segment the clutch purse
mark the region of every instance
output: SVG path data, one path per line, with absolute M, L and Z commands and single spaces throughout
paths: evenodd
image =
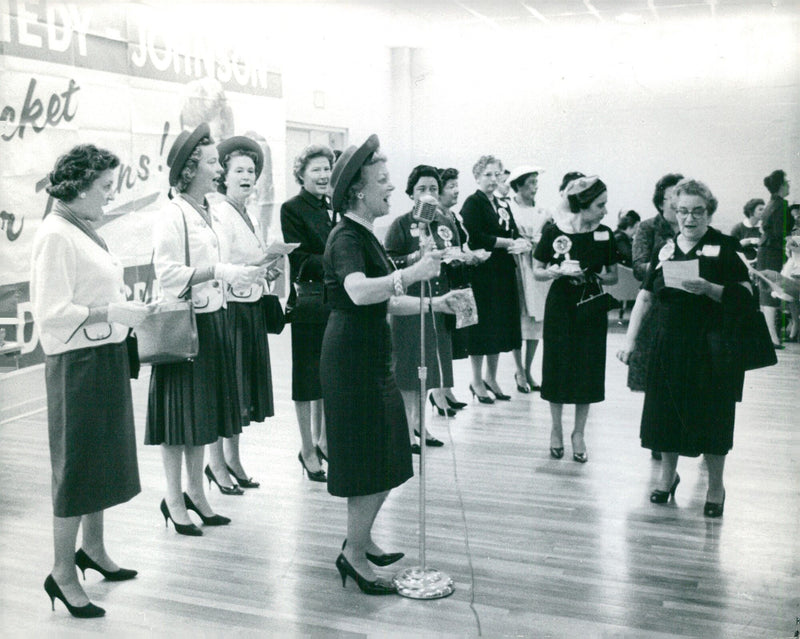
M 190 361 L 198 354 L 199 342 L 195 315 L 189 288 L 184 296 L 176 301 L 158 303 L 152 312 L 136 329 L 135 333 L 138 344 L 138 358 L 141 363 L 162 364 Z M 188 231 L 184 216 L 185 265 L 190 265 Z M 148 299 L 154 273 L 153 268 L 153 260 L 151 256 L 151 272 L 145 291 L 145 299 Z

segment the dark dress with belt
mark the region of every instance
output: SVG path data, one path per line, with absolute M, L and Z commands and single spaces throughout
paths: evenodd
M 328 449 L 328 490 L 330 494 L 343 497 L 367 495 L 389 490 L 403 483 L 413 475 L 408 427 L 402 398 L 392 371 L 392 347 L 390 329 L 386 318 L 388 302 L 358 306 L 351 300 L 344 287 L 344 279 L 351 273 L 362 272 L 369 278 L 387 275 L 395 268 L 374 234 L 357 222 L 344 218 L 330 234 L 324 257 L 325 287 L 331 311 L 325 331 L 320 362 L 322 393 L 325 405 Z
M 726 317 L 742 312 L 740 299 L 747 298 L 752 303 L 752 296 L 736 294 L 738 283 L 748 283 L 747 269 L 736 253 L 738 241 L 710 227 L 705 236 L 685 255 L 676 243 L 672 261 L 699 260 L 699 276 L 726 287 L 721 304 L 704 295 L 697 295 L 664 285 L 663 268 L 657 268 L 658 255 L 654 256 L 643 287 L 659 299 L 656 336 L 647 378 L 640 434 L 643 447 L 690 456 L 706 453 L 724 455 L 732 448 L 736 401 L 741 397 L 743 372 L 729 361 L 716 355 L 713 345 L 719 341 Z
M 504 249 L 495 248 L 498 238 L 518 239 L 519 235 L 513 216 L 508 209 L 497 209 L 484 192 L 478 191 L 466 199 L 461 211 L 464 227 L 469 236 L 469 247 L 474 250 L 485 249 L 492 252 L 490 258 L 472 269 L 472 286 L 478 313 L 478 323 L 467 329 L 469 355 L 489 355 L 521 348 L 520 312 L 516 276 L 516 264 L 513 256 Z
M 302 268 L 302 280 L 307 281 L 323 282 L 323 255 L 328 236 L 333 226 L 333 214 L 327 197 L 320 199 L 301 188 L 301 193 L 282 204 L 280 214 L 284 242 L 301 243 L 289 256 L 291 282 L 295 281 Z M 292 355 L 292 401 L 313 401 L 321 398 L 319 362 L 326 322 L 314 323 L 301 323 L 291 322 Z M 292 285 L 286 305 L 291 306 L 294 302 L 296 294 Z
M 393 359 L 397 384 L 403 390 L 419 390 L 419 379 L 418 375 L 420 323 L 419 314 L 402 316 L 391 316 L 390 321 L 394 348 Z M 428 312 L 425 325 L 425 352 L 427 372 L 426 385 L 427 389 L 453 386 L 452 354 L 451 335 L 446 320 L 448 314 Z M 387 252 L 398 269 L 411 265 L 408 256 L 418 250 L 420 233 L 426 232 L 413 218 L 411 212 L 395 219 L 387 232 L 384 243 Z M 448 219 L 440 215 L 430 226 L 430 234 L 438 249 L 459 245 L 457 230 Z M 426 297 L 442 295 L 450 290 L 445 270 L 439 276 L 430 280 L 430 289 L 425 291 Z M 422 284 L 416 283 L 407 288 L 407 295 L 419 297 Z M 438 367 L 441 362 L 441 375 Z
M 777 195 L 772 195 L 762 214 L 762 233 L 758 249 L 756 266 L 759 271 L 767 269 L 781 271 L 785 258 L 785 238 L 791 233 L 795 221 L 789 212 L 787 200 Z M 765 282 L 760 282 L 760 305 L 776 307 L 780 306 L 780 301 L 771 295 L 772 290 Z
M 541 397 L 549 402 L 561 404 L 589 404 L 604 400 L 608 302 L 603 298 L 583 304 L 578 303 L 599 292 L 597 284 L 575 284 L 572 278 L 561 277 L 553 281 L 546 299 L 543 328 L 543 365 Z M 582 269 L 599 274 L 604 266 L 616 264 L 616 249 L 613 234 L 609 227 L 600 224 L 594 231 L 579 233 L 564 233 L 556 224 L 547 224 L 542 231 L 542 236 L 534 252 L 534 258 L 546 266 L 560 263 L 565 259 L 565 255 L 557 255 L 553 246 L 556 239 L 562 236 L 568 237 L 572 244 L 569 253 L 571 259 L 579 261 Z

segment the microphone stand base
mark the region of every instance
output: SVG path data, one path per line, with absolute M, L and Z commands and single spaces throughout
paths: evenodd
M 397 589 L 397 593 L 404 597 L 415 599 L 437 599 L 447 597 L 454 592 L 454 582 L 448 575 L 437 570 L 428 568 L 412 567 L 402 571 L 393 578 L 393 582 Z

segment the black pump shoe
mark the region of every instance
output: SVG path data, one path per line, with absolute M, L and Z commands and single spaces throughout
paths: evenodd
M 203 532 L 193 523 L 187 524 L 179 524 L 175 522 L 170 513 L 167 505 L 165 499 L 161 500 L 160 509 L 165 520 L 165 527 L 167 527 L 167 521 L 171 519 L 177 533 L 180 534 L 190 536 L 202 536 Z
M 69 603 L 58 585 L 55 581 L 52 575 L 48 575 L 44 583 L 44 589 L 51 601 L 52 610 L 54 610 L 54 600 L 57 598 L 62 601 L 72 616 L 79 618 L 97 618 L 105 615 L 105 610 L 91 603 L 81 606 L 74 606 Z
M 460 410 L 466 407 L 467 403 L 451 399 L 446 396 L 445 398 L 447 403 L 450 408 L 456 410 Z
M 435 401 L 432 395 L 429 395 L 429 400 L 430 404 L 434 407 L 440 416 L 444 416 L 451 417 L 455 416 L 456 412 L 453 408 L 443 408 L 438 406 Z
M 722 516 L 724 511 L 724 507 L 726 494 L 723 492 L 723 498 L 721 503 L 715 503 L 706 501 L 704 507 L 704 516 L 711 518 L 718 518 Z
M 396 587 L 391 583 L 378 578 L 373 581 L 370 581 L 360 575 L 348 561 L 343 554 L 340 554 L 335 563 L 340 575 L 342 579 L 343 587 L 345 587 L 347 576 L 350 576 L 357 584 L 359 588 L 364 594 L 373 595 L 388 595 L 397 593 Z
M 470 383 L 469 388 L 473 398 L 477 398 L 478 401 L 483 404 L 494 404 L 494 399 L 487 395 L 484 396 L 477 393 L 472 385 Z
M 529 394 L 532 390 L 524 375 L 522 376 L 517 372 L 514 377 L 515 377 L 515 382 L 517 389 L 520 393 Z M 520 383 L 520 379 L 523 379 L 523 384 Z
M 551 458 L 556 459 L 562 459 L 564 455 L 564 447 L 563 446 L 559 447 L 550 447 L 549 451 Z
M 209 465 L 206 465 L 204 471 L 210 487 L 212 482 L 216 484 L 221 493 L 225 495 L 243 495 L 245 490 L 234 484 L 230 486 L 225 486 L 221 485 L 215 476 Z
M 484 385 L 488 390 L 494 394 L 496 400 L 507 401 L 511 401 L 511 396 L 504 394 L 497 389 L 492 386 L 485 380 L 483 380 Z
M 216 514 L 209 516 L 204 515 L 193 502 L 185 491 L 183 495 L 186 509 L 194 511 L 201 519 L 206 526 L 220 526 L 229 524 L 232 519 Z
M 260 487 L 260 482 L 254 481 L 251 476 L 250 478 L 239 477 L 230 466 L 226 463 L 226 467 L 231 476 L 235 479 L 236 483 L 242 488 L 256 488 Z
M 98 564 L 81 548 L 75 553 L 75 561 L 76 565 L 81 571 L 85 581 L 85 569 L 92 569 L 102 574 L 105 579 L 111 581 L 123 581 L 133 579 L 139 573 L 135 570 L 120 568 L 115 571 L 110 571 L 103 568 Z
M 380 555 L 376 555 L 366 552 L 365 555 L 370 562 L 378 566 L 384 567 L 392 564 L 398 561 L 404 557 L 404 553 L 400 552 L 394 553 L 387 553 Z M 342 549 L 343 551 L 347 543 L 347 539 L 345 539 L 342 545 Z
M 426 437 L 425 442 L 426 445 L 432 447 L 441 447 L 445 444 L 440 440 L 434 437 L 428 433 L 426 433 Z M 414 431 L 415 436 L 420 437 L 420 433 L 416 428 Z
M 669 499 L 674 497 L 677 487 L 680 482 L 680 477 L 678 473 L 676 473 L 673 483 L 669 491 L 653 490 L 650 496 L 650 501 L 653 503 L 660 504 L 667 503 Z
M 325 472 L 322 468 L 318 471 L 310 471 L 307 467 L 303 458 L 302 451 L 298 453 L 298 458 L 301 464 L 307 475 L 309 480 L 317 482 L 327 482 L 327 477 Z

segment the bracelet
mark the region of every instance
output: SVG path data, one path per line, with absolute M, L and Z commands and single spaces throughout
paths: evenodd
M 393 271 L 392 276 L 393 296 L 402 296 L 405 292 L 402 275 L 402 271 L 400 269 Z

